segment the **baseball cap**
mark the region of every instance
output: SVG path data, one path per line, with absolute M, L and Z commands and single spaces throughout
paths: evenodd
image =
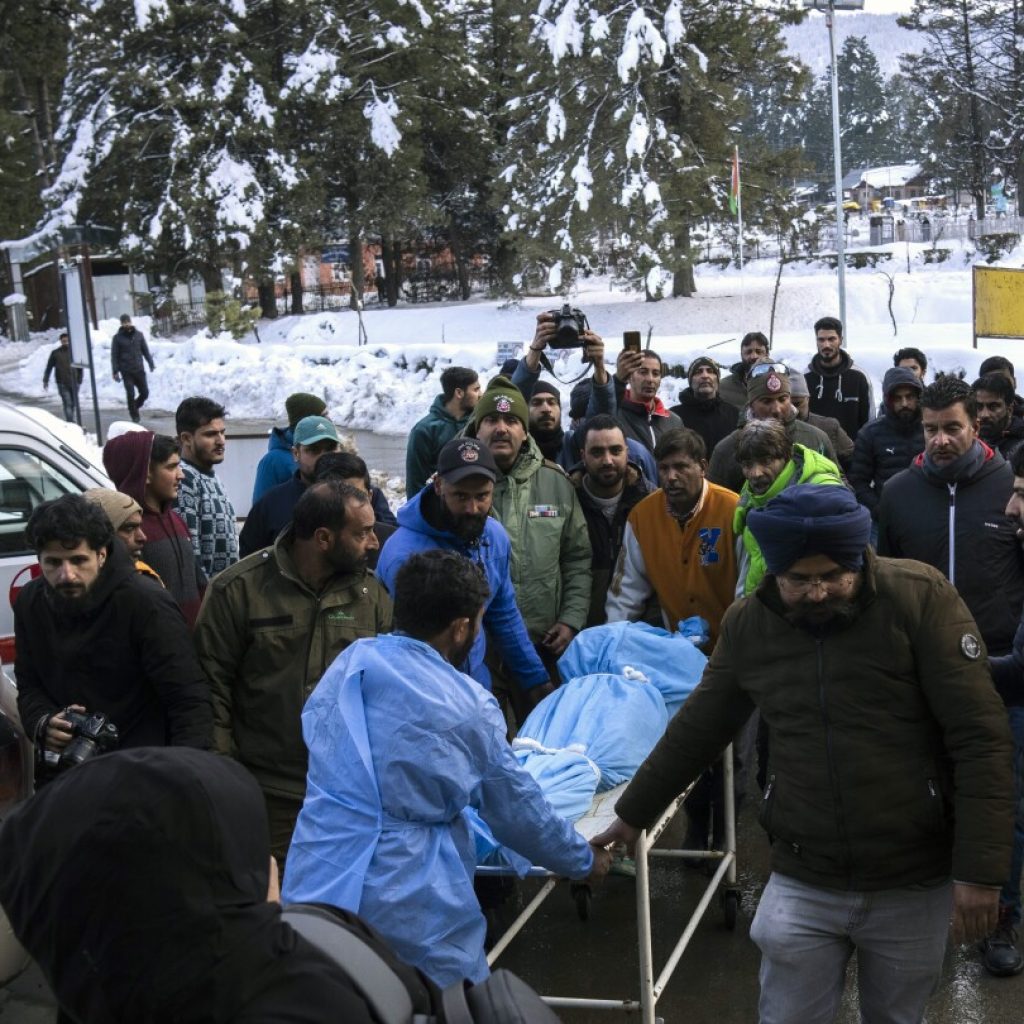
M 471 475 L 482 475 L 493 481 L 497 480 L 497 467 L 489 447 L 474 438 L 462 437 L 453 439 L 445 444 L 438 456 L 437 475 L 447 482 L 454 482 Z
M 331 440 L 340 444 L 340 438 L 335 427 L 327 418 L 320 416 L 307 416 L 296 424 L 293 434 L 293 443 L 297 446 L 304 446 L 313 445 L 325 440 Z

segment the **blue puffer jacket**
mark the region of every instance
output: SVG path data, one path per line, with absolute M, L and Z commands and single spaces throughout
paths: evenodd
M 296 465 L 292 454 L 293 440 L 292 428 L 273 428 L 270 435 L 267 452 L 258 463 L 252 498 L 253 505 L 271 488 L 285 482 L 295 473 Z
M 482 537 L 478 542 L 467 544 L 450 533 L 436 529 L 424 517 L 420 503 L 433 490 L 428 484 L 398 511 L 398 529 L 385 543 L 379 555 L 376 575 L 392 594 L 394 579 L 400 567 L 413 554 L 437 549 L 454 551 L 479 564 L 484 571 L 491 593 L 485 609 L 482 629 L 473 646 L 466 665 L 460 668 L 488 690 L 491 686 L 490 674 L 484 663 L 486 648 L 485 630 L 520 686 L 526 689 L 548 682 L 548 674 L 531 641 L 516 603 L 511 578 L 511 541 L 498 520 L 488 517 Z

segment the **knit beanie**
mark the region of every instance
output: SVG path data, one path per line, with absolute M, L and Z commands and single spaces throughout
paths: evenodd
M 804 484 L 786 488 L 760 510 L 752 509 L 747 515 L 747 523 L 763 555 L 769 572 L 775 575 L 784 572 L 797 561 L 807 556 L 825 555 L 846 569 L 859 570 L 863 563 L 864 551 L 869 542 L 871 527 L 871 514 L 846 487 Z
M 707 366 L 711 368 L 716 376 L 720 378 L 720 368 L 716 361 L 711 357 L 707 356 L 699 356 L 690 365 L 687 371 L 687 377 L 688 381 L 692 381 L 693 376 L 696 371 L 703 366 Z
M 746 391 L 748 405 L 759 398 L 768 397 L 775 397 L 781 395 L 791 395 L 791 387 L 789 377 L 785 375 L 772 370 L 766 373 L 754 376 L 748 375 L 746 382 Z
M 792 398 L 809 397 L 809 390 L 804 375 L 801 371 L 794 369 L 789 372 L 790 392 Z
M 557 387 L 551 383 L 547 381 L 538 380 L 534 385 L 531 393 L 531 397 L 537 394 L 545 393 L 553 395 L 561 407 L 561 394 Z
M 528 427 L 528 407 L 522 392 L 506 377 L 496 376 L 489 382 L 485 391 L 475 407 L 473 419 L 474 435 L 479 424 L 486 416 L 496 414 L 512 414 L 522 422 L 524 429 Z
M 285 405 L 289 428 L 294 429 L 299 421 L 309 416 L 322 416 L 326 410 L 326 403 L 322 398 L 310 393 L 292 393 L 285 401 Z
M 141 513 L 142 509 L 138 503 L 127 494 L 106 488 L 92 488 L 83 492 L 83 497 L 91 503 L 97 505 L 102 508 L 115 531 L 119 530 L 128 518 L 136 512 Z

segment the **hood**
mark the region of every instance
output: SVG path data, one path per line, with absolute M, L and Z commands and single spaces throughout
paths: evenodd
M 229 758 L 184 747 L 144 747 L 110 752 L 70 770 L 13 811 L 0 828 L 0 857 L 9 868 L 0 881 L 0 898 L 21 941 L 42 966 L 60 1003 L 77 1021 L 231 1020 L 267 986 L 279 981 L 295 938 L 280 918 L 280 906 L 266 902 L 269 858 L 266 811 L 260 789 L 246 769 Z M 84 894 L 103 891 L 116 892 L 118 898 L 93 905 Z
M 748 369 L 747 365 L 742 360 L 733 364 L 730 368 L 731 375 L 741 384 L 745 382 L 747 369 Z
M 431 417 L 442 420 L 451 424 L 460 425 L 466 422 L 472 416 L 471 412 L 461 419 L 457 419 L 446 409 L 443 393 L 436 395 L 430 407 L 429 412 Z
M 905 367 L 895 367 L 888 370 L 883 377 L 883 398 L 887 402 L 892 391 L 896 388 L 902 386 L 909 386 L 915 388 L 919 394 L 923 392 L 923 385 L 919 378 L 912 371 Z
M 116 489 L 130 496 L 145 509 L 145 491 L 152 449 L 155 435 L 149 431 L 129 431 L 107 442 L 103 450 L 103 464 Z
M 820 361 L 820 355 L 816 354 L 811 360 L 809 368 L 811 372 L 815 373 L 824 378 L 836 377 L 853 368 L 853 359 L 845 349 L 840 349 L 840 361 L 838 366 L 834 367 L 824 367 Z M 813 388 L 813 384 L 808 386 Z
M 293 446 L 293 430 L 289 427 L 274 427 L 271 432 L 268 447 L 268 451 L 281 450 L 287 451 L 290 453 Z

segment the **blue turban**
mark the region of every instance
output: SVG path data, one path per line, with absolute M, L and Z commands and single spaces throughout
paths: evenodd
M 805 484 L 786 488 L 760 510 L 751 510 L 747 517 L 747 523 L 763 554 L 768 571 L 774 575 L 785 571 L 797 561 L 807 556 L 822 555 L 829 557 L 845 569 L 858 570 L 862 567 L 864 551 L 870 539 L 871 519 L 869 511 L 844 487 Z

